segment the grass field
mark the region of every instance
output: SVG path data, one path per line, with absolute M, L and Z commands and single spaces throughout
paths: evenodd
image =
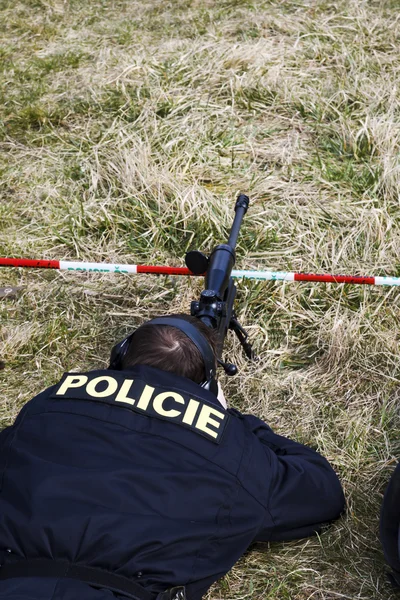
M 234 198 L 240 189 L 253 200 L 238 243 L 236 267 L 400 276 L 399 46 L 400 36 L 399 2 L 395 0 L 305 0 L 207 0 L 144 1 L 102 0 L 0 0 L 0 255 L 7 256 L 182 265 L 187 249 L 211 250 L 216 243 L 224 242 L 232 219 Z M 387 600 L 394 597 L 386 581 L 377 528 L 382 494 L 399 455 L 399 292 L 395 289 L 317 284 L 239 282 L 237 309 L 241 321 L 249 330 L 261 360 L 250 365 L 230 338 L 225 355 L 237 361 L 241 375 L 221 382 L 232 405 L 262 417 L 278 432 L 318 448 L 332 463 L 343 481 L 348 504 L 347 515 L 319 538 L 284 544 L 256 545 L 209 594 L 207 599 L 333 600 Z M 5 363 L 0 382 L 2 426 L 10 425 L 24 403 L 67 371 L 106 366 L 111 345 L 149 316 L 187 310 L 201 288 L 201 281 L 162 277 L 79 274 L 5 269 L 0 272 L 0 286 L 23 286 L 15 298 L 0 299 L 0 357 Z

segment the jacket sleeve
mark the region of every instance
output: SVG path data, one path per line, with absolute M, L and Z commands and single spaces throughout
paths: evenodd
M 311 448 L 274 433 L 264 422 L 251 415 L 243 415 L 246 424 L 262 444 L 266 460 L 264 464 L 266 471 L 265 476 L 270 479 L 268 510 L 264 523 L 254 541 L 291 540 L 309 536 L 319 532 L 322 526 L 339 517 L 345 507 L 345 502 L 342 488 L 337 476 L 327 460 Z

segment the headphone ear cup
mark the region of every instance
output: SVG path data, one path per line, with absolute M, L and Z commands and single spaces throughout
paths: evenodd
M 108 369 L 111 370 L 121 370 L 122 366 L 123 359 L 124 359 L 128 351 L 133 334 L 131 334 L 126 338 L 112 347 L 110 358 L 110 363 Z
M 218 397 L 218 383 L 216 379 L 212 378 L 202 384 L 200 386 L 209 391 L 213 394 Z

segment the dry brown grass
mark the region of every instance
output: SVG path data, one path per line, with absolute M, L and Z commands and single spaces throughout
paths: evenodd
M 398 89 L 400 24 L 397 1 L 250 1 L 242 0 L 160 2 L 26 0 L 22 2 L 0 1 L 0 94 L 0 253 L 10 256 L 181 264 L 187 248 L 208 250 L 225 239 L 237 190 L 247 192 L 253 201 L 238 244 L 238 267 L 399 275 L 399 93 Z M 223 382 L 232 405 L 263 417 L 276 431 L 318 447 L 340 473 L 348 503 L 348 515 L 319 538 L 285 544 L 257 545 L 210 593 L 208 599 L 335 600 L 387 600 L 392 597 L 387 585 L 377 533 L 381 495 L 399 455 L 399 298 L 397 290 L 326 285 L 240 282 L 237 313 L 252 333 L 261 361 L 249 365 L 231 339 L 226 353 L 240 365 L 240 376 Z M 7 365 L 0 375 L 2 424 L 11 423 L 24 403 L 67 370 L 105 365 L 112 342 L 151 315 L 189 308 L 189 302 L 200 290 L 201 282 L 160 278 L 17 271 L 1 271 L 0 283 L 26 286 L 18 299 L 0 299 L 0 355 Z

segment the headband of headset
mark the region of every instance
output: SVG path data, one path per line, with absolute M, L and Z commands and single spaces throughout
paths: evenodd
M 195 325 L 183 319 L 176 317 L 158 317 L 147 322 L 143 325 L 165 325 L 177 328 L 187 336 L 195 345 L 198 349 L 203 359 L 206 377 L 205 383 L 201 385 L 216 394 L 217 385 L 215 379 L 215 356 L 211 346 Z M 111 353 L 109 369 L 117 370 L 121 370 L 123 360 L 126 355 L 135 332 L 134 332 L 113 347 Z

